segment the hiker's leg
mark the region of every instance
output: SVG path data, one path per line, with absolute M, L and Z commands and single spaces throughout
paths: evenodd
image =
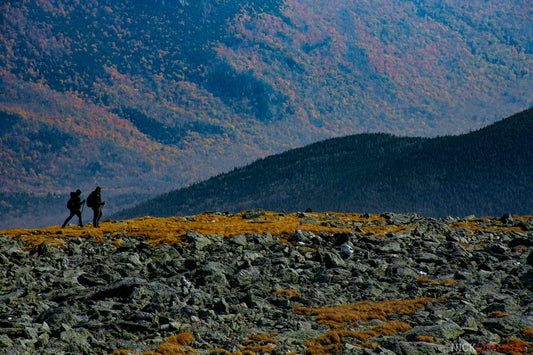
M 94 207 L 93 208 L 93 227 L 97 227 L 98 226 L 97 221 L 98 212 L 98 208 Z
M 102 208 L 101 205 L 98 209 L 98 215 L 97 220 L 98 226 L 100 221 L 100 220 L 102 216 Z
M 79 226 L 82 227 L 83 227 L 82 216 L 81 211 L 77 210 L 79 211 L 76 211 L 76 215 L 78 216 L 79 220 Z
M 64 222 L 62 226 L 62 228 L 64 228 L 75 214 L 73 211 L 71 211 L 69 216 Z

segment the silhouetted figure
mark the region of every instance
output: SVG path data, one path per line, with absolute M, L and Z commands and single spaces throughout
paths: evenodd
M 93 210 L 93 227 L 99 228 L 99 221 L 102 215 L 102 206 L 105 205 L 105 200 L 103 203 L 101 200 L 101 187 L 97 186 L 95 190 L 88 196 L 87 201 L 87 206 L 92 208 Z
M 76 192 L 71 192 L 70 194 L 70 198 L 67 203 L 67 207 L 70 211 L 70 215 L 69 216 L 65 221 L 62 226 L 63 229 L 68 223 L 75 215 L 78 216 L 79 220 L 79 226 L 83 228 L 82 217 L 81 209 L 86 200 L 81 201 L 81 190 L 77 189 Z

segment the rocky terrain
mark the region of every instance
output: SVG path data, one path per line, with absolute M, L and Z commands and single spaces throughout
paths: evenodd
M 99 229 L 87 227 L 51 227 L 38 230 L 0 230 L 0 354 L 234 354 L 446 354 L 507 353 L 524 354 L 533 352 L 533 217 L 513 216 L 474 218 L 424 218 L 414 214 L 277 213 L 254 210 L 237 214 L 209 213 L 189 217 L 155 218 L 104 222 Z

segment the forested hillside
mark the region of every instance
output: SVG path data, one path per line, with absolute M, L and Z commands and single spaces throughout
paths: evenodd
M 130 218 L 148 215 L 155 216 L 187 215 L 205 211 L 239 211 L 256 208 L 264 208 L 268 210 L 304 211 L 310 207 L 313 211 L 412 212 L 427 216 L 465 216 L 469 214 L 499 216 L 505 213 L 533 214 L 533 139 L 533 108 L 469 134 L 434 138 L 415 138 L 397 137 L 387 134 L 363 134 L 331 139 L 263 159 L 247 166 L 180 190 L 170 192 L 118 214 L 116 218 Z
M 430 136 L 459 133 L 482 127 L 531 106 L 533 55 L 531 36 L 531 7 L 529 1 L 481 0 L 464 1 L 402 0 L 332 0 L 203 0 L 193 1 L 143 0 L 31 1 L 19 0 L 0 3 L 0 206 L 2 227 L 25 218 L 42 225 L 41 209 L 55 221 L 69 192 L 78 188 L 87 191 L 101 184 L 112 201 L 107 208 L 115 211 L 142 198 L 193 183 L 262 157 L 331 137 L 364 132 L 382 132 L 405 136 Z

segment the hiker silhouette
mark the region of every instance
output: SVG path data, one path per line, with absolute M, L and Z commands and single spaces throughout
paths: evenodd
M 70 214 L 61 227 L 64 228 L 68 223 L 75 215 L 78 216 L 79 222 L 79 226 L 83 228 L 82 215 L 82 210 L 81 212 L 82 207 L 86 200 L 81 201 L 81 195 L 82 191 L 78 189 L 76 192 L 70 192 L 70 198 L 67 203 L 67 207 L 70 211 Z
M 101 187 L 97 186 L 95 190 L 91 192 L 87 199 L 87 206 L 92 208 L 93 210 L 93 227 L 99 228 L 99 221 L 102 215 L 102 208 L 105 204 L 106 202 L 105 201 L 101 202 Z

